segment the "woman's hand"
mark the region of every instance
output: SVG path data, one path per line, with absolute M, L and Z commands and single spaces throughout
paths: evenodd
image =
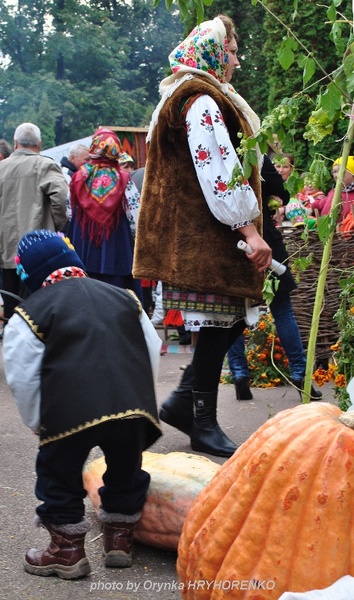
M 259 272 L 263 272 L 270 267 L 272 259 L 272 250 L 264 240 L 259 234 L 254 225 L 248 225 L 239 229 L 239 230 L 245 237 L 245 241 L 250 247 L 253 251 L 250 255 L 247 252 L 247 257 L 254 262 Z

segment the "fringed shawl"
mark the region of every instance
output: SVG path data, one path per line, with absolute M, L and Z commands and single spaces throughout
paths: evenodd
M 119 223 L 120 217 L 126 201 L 124 192 L 129 178 L 129 174 L 120 170 L 118 166 L 113 166 L 111 161 L 99 159 L 91 159 L 89 163 L 84 164 L 77 173 L 72 176 L 70 187 L 71 210 L 76 210 L 76 217 L 83 233 L 87 227 L 89 239 L 95 242 L 97 246 L 101 245 L 104 238 L 108 240 L 113 230 Z
M 122 150 L 121 143 L 118 137 L 112 130 L 105 128 L 99 128 L 93 135 L 89 153 L 89 161 L 83 165 L 72 177 L 70 185 L 70 198 L 72 210 L 76 212 L 76 218 L 80 226 L 83 236 L 86 229 L 90 240 L 99 247 L 104 239 L 108 240 L 114 228 L 118 226 L 122 211 L 125 207 L 126 198 L 124 193 L 129 175 L 121 170 L 118 163 Z

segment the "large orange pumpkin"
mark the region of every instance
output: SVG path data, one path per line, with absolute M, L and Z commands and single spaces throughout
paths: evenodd
M 277 600 L 286 590 L 299 592 L 325 588 L 346 574 L 354 575 L 354 431 L 344 423 L 354 413 L 343 413 L 337 406 L 326 403 L 311 403 L 280 412 L 257 430 L 219 470 L 211 481 L 201 492 L 192 505 L 183 528 L 178 548 L 177 570 L 180 582 L 184 584 L 183 598 L 190 600 L 213 600 L 231 598 L 239 600 Z
M 220 466 L 206 457 L 180 452 L 172 452 L 166 455 L 145 451 L 143 455 L 142 467 L 150 474 L 151 478 L 146 500 L 141 517 L 134 529 L 134 539 L 142 543 L 163 549 L 176 550 L 184 522 L 193 501 L 198 494 L 212 478 Z M 103 485 L 102 476 L 106 469 L 104 456 L 88 463 L 85 468 L 83 474 L 84 486 L 96 511 L 100 504 L 100 497 L 98 493 L 98 488 Z

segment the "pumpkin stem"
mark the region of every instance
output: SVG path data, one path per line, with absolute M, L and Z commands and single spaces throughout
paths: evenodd
M 340 422 L 349 427 L 352 429 L 354 429 L 354 411 L 349 411 L 351 412 L 346 412 L 340 415 L 339 418 Z

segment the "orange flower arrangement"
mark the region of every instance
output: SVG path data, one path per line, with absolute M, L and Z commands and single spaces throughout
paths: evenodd
M 313 377 L 317 384 L 321 386 L 333 379 L 335 392 L 339 406 L 342 410 L 346 410 L 351 404 L 347 390 L 347 386 L 354 375 L 354 276 L 351 269 L 347 273 L 343 272 L 340 282 L 341 287 L 340 300 L 340 305 L 334 317 L 337 322 L 340 333 L 338 341 L 330 347 L 334 363 L 329 365 L 327 370 L 322 368 L 316 370 Z
M 290 379 L 290 372 L 288 366 L 288 360 L 276 332 L 275 326 L 270 312 L 265 312 L 260 315 L 258 323 L 253 327 L 245 330 L 246 350 L 250 375 L 250 385 L 254 387 L 266 388 L 275 387 L 284 383 Z M 221 378 L 221 383 L 232 383 L 232 376 L 228 369 L 227 360 L 225 358 L 224 373 Z
M 336 364 L 329 364 L 328 369 L 320 368 L 316 369 L 312 377 L 319 387 L 321 387 L 325 384 L 333 380 L 334 383 L 335 393 L 339 400 L 339 405 L 342 410 L 346 410 L 350 404 L 348 401 L 348 395 L 346 391 L 347 384 L 349 383 L 345 374 L 339 372 L 339 366 Z M 340 348 L 339 344 L 336 344 L 330 347 L 332 351 L 336 347 L 335 353 Z

